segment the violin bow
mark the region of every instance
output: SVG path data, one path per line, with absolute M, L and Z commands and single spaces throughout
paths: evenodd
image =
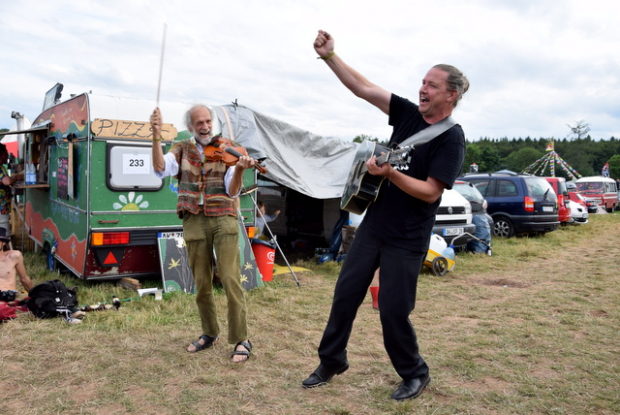
M 164 57 L 166 37 L 167 28 L 167 24 L 165 23 L 164 22 L 162 41 L 160 57 L 159 73 L 158 80 L 156 100 L 156 107 L 159 108 L 160 93 L 162 77 Z

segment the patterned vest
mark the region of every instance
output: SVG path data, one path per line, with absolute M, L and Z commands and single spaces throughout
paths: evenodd
M 201 194 L 203 201 L 203 213 L 207 216 L 221 216 L 228 215 L 236 217 L 236 213 L 234 199 L 227 195 L 224 182 L 224 177 L 228 167 L 222 162 L 203 162 L 203 156 L 198 150 L 193 140 L 186 140 L 174 144 L 170 151 L 175 157 L 179 165 L 178 179 L 179 183 L 177 210 L 178 215 L 182 218 L 185 211 L 197 215 L 200 211 Z

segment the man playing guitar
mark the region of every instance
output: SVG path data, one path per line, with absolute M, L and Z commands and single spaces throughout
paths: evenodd
M 429 369 L 419 352 L 416 335 L 409 317 L 414 308 L 418 275 L 428 248 L 436 213 L 444 188 L 451 188 L 455 178 L 460 174 L 464 157 L 464 134 L 458 123 L 430 141 L 415 147 L 407 170 L 397 170 L 390 163 L 378 164 L 374 155 L 365 163 L 369 174 L 385 177 L 386 183 L 380 188 L 377 198 L 368 208 L 347 256 L 336 284 L 331 312 L 318 351 L 321 365 L 301 384 L 307 389 L 325 384 L 334 376 L 348 369 L 346 349 L 357 309 L 363 300 L 377 268 L 381 267 L 379 305 L 385 347 L 395 369 L 403 381 L 392 395 L 393 399 L 399 400 L 418 397 L 430 381 Z M 334 38 L 320 29 L 314 43 L 315 50 L 342 83 L 356 95 L 372 104 L 389 116 L 389 123 L 393 128 L 390 144 L 395 145 L 417 132 L 450 116 L 457 103 L 469 87 L 469 82 L 459 70 L 449 65 L 436 65 L 427 72 L 420 87 L 418 105 L 387 91 L 371 82 L 344 62 L 334 51 Z

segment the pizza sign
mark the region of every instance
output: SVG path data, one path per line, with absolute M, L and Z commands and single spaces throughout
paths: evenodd
M 149 122 L 105 119 L 95 119 L 91 125 L 91 130 L 94 135 L 98 137 L 107 138 L 135 139 L 146 140 L 152 140 L 153 136 Z M 164 141 L 171 141 L 175 139 L 177 135 L 177 130 L 173 125 L 164 123 L 162 126 L 161 136 Z

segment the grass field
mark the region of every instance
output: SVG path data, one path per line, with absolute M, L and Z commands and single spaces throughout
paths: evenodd
M 305 391 L 299 384 L 317 365 L 316 348 L 328 314 L 338 266 L 333 264 L 298 263 L 312 271 L 297 274 L 302 286 L 298 287 L 289 275 L 279 276 L 265 287 L 248 293 L 249 320 L 255 352 L 248 362 L 239 366 L 228 361 L 232 347 L 221 340 L 214 348 L 195 354 L 185 353 L 186 344 L 200 334 L 193 295 L 169 294 L 160 302 L 151 297 L 124 302 L 120 310 L 88 313 L 81 325 L 68 325 L 62 319 L 37 320 L 27 314 L 0 326 L 0 414 L 233 414 L 286 415 L 309 414 L 620 414 L 620 271 L 620 213 L 609 215 L 592 215 L 588 225 L 567 227 L 541 237 L 494 240 L 493 257 L 459 254 L 455 271 L 438 278 L 426 270 L 420 277 L 417 306 L 411 317 L 419 337 L 421 351 L 430 366 L 433 381 L 424 394 L 414 401 L 394 402 L 388 397 L 400 381 L 384 352 L 378 313 L 371 307 L 369 295 L 360 309 L 348 349 L 351 369 L 325 387 Z M 109 301 L 114 294 L 126 300 L 136 295 L 111 283 L 86 283 L 60 275 L 68 285 L 78 285 L 80 305 Z M 28 271 L 37 282 L 59 277 L 44 270 L 43 257 L 26 253 Z M 221 292 L 217 297 L 225 340 L 225 296 Z M 159 281 L 144 281 L 144 286 L 158 286 Z

